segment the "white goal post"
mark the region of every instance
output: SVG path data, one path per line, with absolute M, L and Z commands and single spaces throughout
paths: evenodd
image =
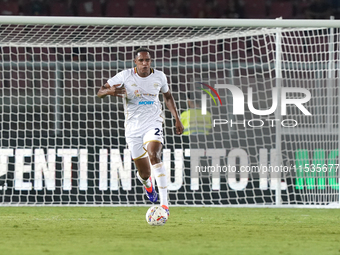
M 185 127 L 192 133 L 180 136 L 175 134 L 171 115 L 164 105 L 165 116 L 163 160 L 169 174 L 169 197 L 171 205 L 218 206 L 282 206 L 339 207 L 339 156 L 340 136 L 339 132 L 340 96 L 339 64 L 340 54 L 340 20 L 281 20 L 120 18 L 0 16 L 0 205 L 143 205 L 148 204 L 141 185 L 136 178 L 134 165 L 124 139 L 124 120 L 122 100 L 115 98 L 100 99 L 95 96 L 99 88 L 109 78 L 124 69 L 133 67 L 134 51 L 139 47 L 147 47 L 152 51 L 153 67 L 165 72 L 180 114 L 188 110 L 188 99 L 196 103 L 196 114 L 210 112 L 211 127 L 204 114 L 206 133 L 194 129 L 203 121 L 190 112 L 190 125 Z

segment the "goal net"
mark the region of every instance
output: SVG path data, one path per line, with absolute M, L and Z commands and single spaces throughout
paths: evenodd
M 125 142 L 123 104 L 121 99 L 113 97 L 98 98 L 96 94 L 100 86 L 121 70 L 134 67 L 134 52 L 139 46 L 147 47 L 152 51 L 153 67 L 163 71 L 167 76 L 170 88 L 185 127 L 185 135 L 175 135 L 173 118 L 164 105 L 165 119 L 163 160 L 168 172 L 170 205 L 230 205 L 253 206 L 261 205 L 322 206 L 339 204 L 339 95 L 339 23 L 335 21 L 304 21 L 262 20 L 144 19 L 28 17 L 1 17 L 0 34 L 0 119 L 0 205 L 148 205 L 142 186 L 137 180 L 135 167 Z

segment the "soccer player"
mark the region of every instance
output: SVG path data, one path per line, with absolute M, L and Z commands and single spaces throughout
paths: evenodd
M 152 62 L 150 50 L 146 48 L 140 48 L 136 51 L 134 62 L 136 66 L 133 68 L 121 71 L 113 77 L 109 79 L 105 85 L 101 87 L 97 93 L 98 97 L 102 98 L 108 95 L 113 96 L 123 97 L 124 102 L 125 120 L 125 135 L 127 143 L 133 159 L 138 170 L 137 175 L 138 179 L 143 183 L 147 196 L 151 202 L 156 202 L 158 196 L 152 183 L 151 176 L 151 169 L 154 173 L 159 190 L 160 202 L 161 206 L 169 213 L 167 194 L 167 174 L 164 166 L 161 160 L 161 155 L 163 144 L 163 137 L 162 124 L 164 120 L 162 108 L 159 98 L 159 93 L 162 91 L 166 105 L 176 120 L 175 125 L 177 134 L 182 134 L 184 129 L 179 117 L 174 100 L 169 90 L 166 77 L 163 72 L 151 68 L 151 62 Z

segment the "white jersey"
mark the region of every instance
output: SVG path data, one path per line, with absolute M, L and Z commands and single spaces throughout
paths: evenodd
M 159 92 L 166 93 L 169 89 L 165 74 L 161 71 L 151 69 L 150 75 L 146 77 L 140 77 L 137 73 L 135 68 L 131 68 L 120 72 L 106 82 L 112 87 L 114 84 L 123 84 L 126 90 L 126 94 L 124 100 L 125 124 L 125 137 L 137 137 L 142 135 L 146 131 L 154 126 L 155 123 L 159 124 L 164 121 L 162 106 L 159 100 Z

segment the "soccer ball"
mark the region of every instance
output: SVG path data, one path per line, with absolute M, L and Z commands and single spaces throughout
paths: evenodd
M 166 211 L 163 207 L 159 206 L 153 206 L 149 208 L 146 214 L 146 221 L 147 221 L 149 225 L 156 226 L 160 226 L 164 225 L 167 221 L 168 220 L 168 216 Z

